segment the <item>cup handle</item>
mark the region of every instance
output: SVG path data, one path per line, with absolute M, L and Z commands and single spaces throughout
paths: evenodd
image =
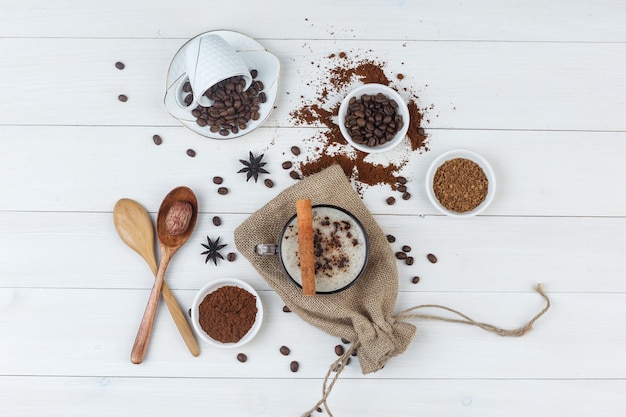
M 255 246 L 255 253 L 259 255 L 276 255 L 278 252 L 278 245 L 272 244 L 259 244 Z

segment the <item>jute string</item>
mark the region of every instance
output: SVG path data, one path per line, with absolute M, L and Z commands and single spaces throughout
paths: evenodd
M 530 331 L 534 323 L 550 309 L 551 305 L 550 300 L 543 290 L 542 284 L 538 284 L 534 290 L 539 293 L 545 301 L 545 305 L 543 309 L 537 313 L 534 317 L 521 327 L 513 329 L 504 329 L 491 324 L 477 321 L 465 314 L 459 311 L 446 306 L 435 304 L 427 304 L 415 306 L 404 310 L 393 316 L 397 320 L 420 319 L 429 320 L 433 320 L 477 326 L 482 329 L 499 335 L 505 337 L 521 337 Z M 324 378 L 322 389 L 322 397 L 310 410 L 304 413 L 302 417 L 309 417 L 322 405 L 329 416 L 334 417 L 328 406 L 327 400 L 337 380 L 347 364 L 348 360 L 354 352 L 358 350 L 360 342 L 357 340 L 337 359 L 331 364 Z M 412 313 L 417 310 L 430 308 L 444 310 L 454 314 L 461 318 L 451 318 L 430 314 Z

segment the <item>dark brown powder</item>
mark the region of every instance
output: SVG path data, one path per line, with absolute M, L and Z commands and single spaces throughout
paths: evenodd
M 256 297 L 247 291 L 237 286 L 223 286 L 208 294 L 199 305 L 199 322 L 201 327 L 211 338 L 224 343 L 235 343 L 242 339 L 250 330 L 256 319 L 257 310 L 256 303 Z

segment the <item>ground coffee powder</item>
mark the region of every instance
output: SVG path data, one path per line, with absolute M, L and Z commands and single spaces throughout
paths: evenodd
M 206 296 L 199 306 L 199 322 L 201 327 L 211 338 L 224 343 L 236 343 L 248 333 L 255 321 L 257 312 L 256 301 L 256 296 L 241 288 L 236 286 L 223 286 L 212 292 Z
M 488 180 L 485 174 L 478 164 L 470 160 L 462 158 L 456 158 L 445 162 L 439 167 L 436 172 L 433 179 L 433 190 L 436 197 L 444 208 L 462 213 L 473 210 L 477 207 L 485 200 L 488 190 Z M 430 254 L 428 259 L 432 262 Z

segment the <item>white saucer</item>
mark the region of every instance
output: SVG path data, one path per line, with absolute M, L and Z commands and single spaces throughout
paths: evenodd
M 264 91 L 267 98 L 266 102 L 259 105 L 260 118 L 256 121 L 250 120 L 247 128 L 235 134 L 231 133 L 227 136 L 223 136 L 216 132 L 211 132 L 209 126 L 201 127 L 196 122 L 196 118 L 190 113 L 194 108 L 189 108 L 187 117 L 178 117 L 169 109 L 170 114 L 191 130 L 205 137 L 223 140 L 233 139 L 248 134 L 264 123 L 273 109 L 278 94 L 278 81 L 280 69 L 280 63 L 276 57 L 265 49 L 262 45 L 252 38 L 238 32 L 223 30 L 205 32 L 193 38 L 184 44 L 177 52 L 171 62 L 167 75 L 166 91 L 175 84 L 179 83 L 181 77 L 186 77 L 184 60 L 186 48 L 191 44 L 198 41 L 203 37 L 209 35 L 218 35 L 231 45 L 236 52 L 241 55 L 250 70 L 256 69 L 259 73 L 256 79 L 264 83 Z M 166 108 L 168 107 L 166 100 Z

